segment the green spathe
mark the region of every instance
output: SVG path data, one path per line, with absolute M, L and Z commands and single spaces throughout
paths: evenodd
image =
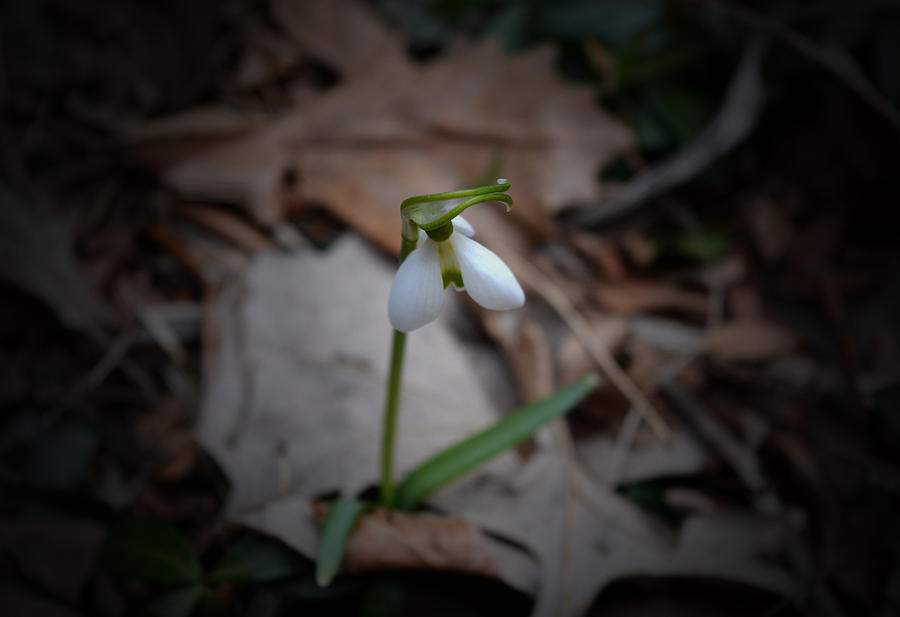
M 401 204 L 401 217 L 404 222 L 403 236 L 411 238 L 416 226 L 428 232 L 437 230 L 446 225 L 468 208 L 477 204 L 492 201 L 504 203 L 509 211 L 513 206 L 513 198 L 505 193 L 511 186 L 508 180 L 498 179 L 497 184 L 462 190 L 416 196 L 405 199 Z

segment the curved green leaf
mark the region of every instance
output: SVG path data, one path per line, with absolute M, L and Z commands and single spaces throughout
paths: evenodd
M 332 503 L 321 533 L 318 559 L 316 570 L 316 583 L 323 587 L 329 585 L 336 575 L 340 566 L 348 540 L 358 519 L 369 507 L 369 503 L 358 499 L 341 497 Z
M 403 218 L 411 220 L 418 226 L 427 231 L 436 229 L 446 224 L 469 207 L 484 202 L 495 201 L 504 203 L 508 211 L 513 205 L 513 199 L 505 193 L 510 187 L 510 183 L 504 179 L 498 179 L 497 184 L 441 193 L 415 196 L 405 199 L 401 204 L 401 214 Z
M 524 407 L 486 429 L 459 443 L 448 448 L 434 456 L 410 472 L 397 490 L 395 505 L 401 509 L 412 509 L 437 490 L 475 468 L 489 459 L 524 440 L 544 425 L 573 409 L 598 383 L 597 375 L 591 374 L 541 400 Z
M 113 529 L 107 537 L 101 550 L 100 559 L 105 569 L 114 576 L 163 583 L 187 583 L 197 581 L 201 574 L 201 568 L 195 555 L 183 536 L 171 525 L 162 521 L 150 519 L 136 519 L 123 522 Z

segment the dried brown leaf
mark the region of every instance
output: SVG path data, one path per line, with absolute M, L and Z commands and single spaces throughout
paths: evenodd
M 544 331 L 536 321 L 525 321 L 521 325 L 516 336 L 506 347 L 507 356 L 515 373 L 521 394 L 523 402 L 531 402 L 550 395 L 555 388 L 553 363 L 548 340 Z M 582 375 L 591 371 L 585 371 Z
M 736 287 L 729 292 L 728 303 L 732 314 L 736 320 L 745 321 L 757 320 L 762 319 L 765 313 L 765 300 L 757 287 L 748 283 Z
M 769 199 L 759 198 L 750 208 L 747 216 L 749 224 L 749 229 L 753 236 L 758 252 L 767 263 L 774 264 L 787 254 L 795 235 L 794 226 L 783 210 Z
M 242 203 L 262 222 L 277 220 L 292 203 L 321 202 L 378 245 L 393 252 L 399 245 L 397 204 L 408 195 L 470 186 L 501 155 L 503 175 L 511 179 L 517 205 L 513 219 L 538 238 L 555 233 L 550 215 L 569 203 L 597 198 L 603 188 L 596 180 L 597 168 L 631 144 L 628 130 L 597 107 L 591 89 L 566 83 L 554 70 L 552 53 L 547 47 L 515 56 L 506 56 L 494 42 L 454 45 L 438 60 L 421 66 L 403 56 L 403 44 L 360 3 L 344 0 L 335 3 L 273 2 L 273 6 L 294 37 L 316 55 L 340 68 L 345 79 L 312 103 L 273 119 L 265 128 L 162 168 L 163 175 L 172 186 L 188 196 Z M 284 187 L 282 180 L 288 168 L 300 179 L 296 187 Z
M 167 251 L 200 280 L 209 283 L 216 283 L 239 270 L 245 265 L 245 257 L 244 253 L 235 249 L 197 237 L 189 238 L 170 227 L 161 225 L 151 225 L 146 228 L 145 233 Z
M 729 321 L 709 333 L 701 346 L 701 351 L 722 360 L 738 360 L 757 361 L 766 360 L 786 355 L 797 347 L 797 337 L 790 331 L 773 323 L 760 320 Z
M 594 369 L 596 362 L 586 350 L 584 345 L 575 334 L 570 333 L 560 342 L 557 358 L 561 383 L 568 383 Z M 596 316 L 589 320 L 590 327 L 598 338 L 612 354 L 617 354 L 621 349 L 629 335 L 627 324 L 621 318 Z
M 275 19 L 284 30 L 307 51 L 344 73 L 352 74 L 364 71 L 384 53 L 399 52 L 396 45 L 398 38 L 385 27 L 371 8 L 360 2 L 344 0 L 313 1 L 301 0 L 269 0 L 269 5 Z
M 699 283 L 708 289 L 727 289 L 739 284 L 746 278 L 747 266 L 744 258 L 737 254 L 732 254 L 712 263 L 702 265 L 688 275 L 688 279 Z
M 617 283 L 626 280 L 629 276 L 628 270 L 618 247 L 612 242 L 598 234 L 584 231 L 577 231 L 570 234 L 569 240 L 599 271 L 606 281 Z
M 376 482 L 380 409 L 389 338 L 387 319 L 371 316 L 372 307 L 386 306 L 391 273 L 358 238 L 344 237 L 326 252 L 289 255 L 258 254 L 246 272 L 226 287 L 217 300 L 218 348 L 210 364 L 197 436 L 231 478 L 232 489 L 226 509 L 230 517 L 279 537 L 308 556 L 316 556 L 319 532 L 310 501 L 330 491 L 354 494 Z M 713 554 L 693 541 L 675 544 L 672 533 L 615 491 L 596 487 L 554 442 L 555 434 L 549 431 L 524 463 L 509 452 L 429 498 L 429 506 L 469 521 L 464 525 L 415 516 L 398 525 L 383 516 L 372 518 L 350 554 L 366 555 L 365 564 L 387 556 L 398 568 L 411 564 L 495 572 L 501 580 L 539 598 L 536 616 L 572 615 L 589 604 L 599 588 L 618 578 L 638 573 L 719 575 L 783 590 L 789 583 L 781 569 L 722 549 Z M 440 322 L 415 331 L 409 343 L 397 453 L 399 474 L 425 457 L 488 424 L 494 416 L 467 360 Z M 161 512 L 166 503 L 144 501 Z M 577 489 L 569 494 L 570 477 Z M 571 508 L 560 507 L 571 497 Z
M 375 571 L 401 569 L 418 569 L 462 572 L 494 578 L 499 577 L 485 537 L 474 525 L 462 518 L 429 513 L 415 513 L 389 512 L 379 509 L 365 515 L 359 520 L 347 545 L 343 566 L 349 571 Z M 315 513 L 321 525 L 327 512 L 327 506 L 316 504 Z
M 708 307 L 705 295 L 701 293 L 683 290 L 669 284 L 651 281 L 636 281 L 617 285 L 603 284 L 594 288 L 594 297 L 603 308 L 617 313 L 628 314 L 670 310 L 701 316 L 705 314 Z
M 221 209 L 201 204 L 186 203 L 182 206 L 181 213 L 190 220 L 216 233 L 230 241 L 238 247 L 249 251 L 253 251 L 270 245 L 269 241 L 263 233 L 240 218 Z

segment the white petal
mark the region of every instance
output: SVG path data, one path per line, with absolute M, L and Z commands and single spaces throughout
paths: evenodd
M 436 244 L 430 240 L 425 240 L 420 247 L 413 251 L 399 267 L 390 292 L 388 310 L 390 322 L 395 329 L 406 332 L 416 329 L 436 319 L 440 313 L 443 301 L 443 285 Z
M 457 216 L 452 221 L 454 228 L 454 230 L 468 237 L 471 237 L 475 235 L 475 231 L 472 225 L 466 220 L 461 216 Z
M 506 310 L 520 307 L 524 304 L 525 298 L 524 293 L 511 271 L 498 256 L 480 244 L 460 234 L 453 234 L 450 239 L 454 249 L 466 290 L 475 301 L 486 308 L 496 310 Z

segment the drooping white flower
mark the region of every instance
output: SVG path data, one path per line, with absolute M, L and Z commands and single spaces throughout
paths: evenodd
M 444 290 L 451 284 L 459 291 L 465 290 L 478 304 L 492 310 L 510 310 L 524 305 L 525 295 L 512 272 L 498 256 L 471 238 L 474 233 L 472 226 L 459 215 L 452 221 L 453 231 L 447 240 L 438 242 L 422 234 L 421 244 L 409 254 L 400 266 L 390 292 L 388 311 L 391 323 L 395 329 L 407 333 L 436 319 L 442 309 Z

